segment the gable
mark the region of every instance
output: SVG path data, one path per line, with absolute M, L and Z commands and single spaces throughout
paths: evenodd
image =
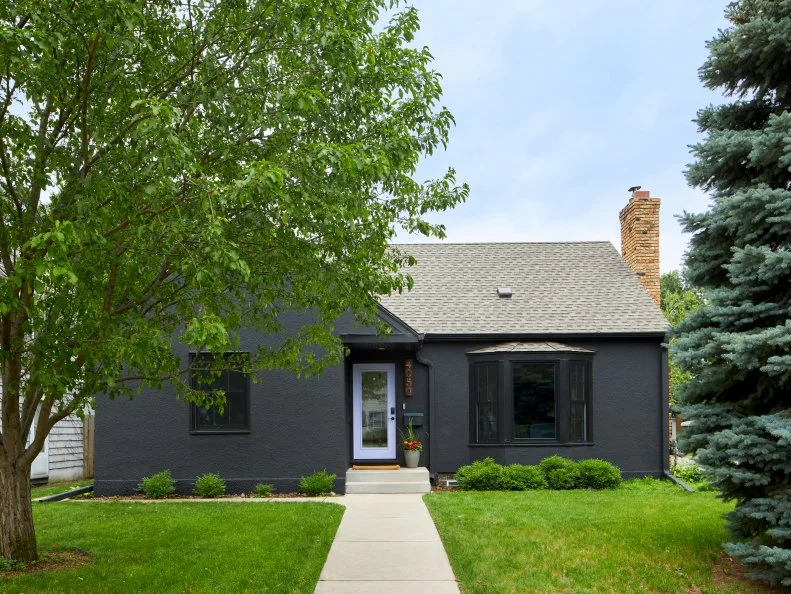
M 387 336 L 380 335 L 374 326 L 359 326 L 353 323 L 353 318 L 341 324 L 337 329 L 343 341 L 350 344 L 359 344 L 375 342 L 380 343 L 409 344 L 419 342 L 422 337 L 412 328 L 380 304 L 377 313 L 377 318 L 389 328 L 390 332 Z

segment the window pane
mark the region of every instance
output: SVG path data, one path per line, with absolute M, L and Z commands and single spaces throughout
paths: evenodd
M 486 388 L 487 384 L 487 364 L 476 364 L 474 367 L 476 381 L 475 382 L 475 400 L 479 402 L 487 400 L 487 392 Z
M 498 441 L 498 362 L 487 362 L 485 363 L 477 363 L 473 365 L 473 397 L 475 404 L 473 412 L 475 416 L 475 433 L 474 438 L 475 442 L 489 443 Z
M 555 363 L 513 363 L 514 420 L 514 439 L 552 439 L 556 437 L 555 416 Z
M 496 442 L 498 437 L 497 426 L 497 412 L 496 403 L 477 403 L 477 442 Z
M 195 417 L 195 428 L 210 428 L 215 426 L 214 415 L 214 409 L 196 408 Z
M 388 429 L 386 424 L 388 397 L 388 371 L 364 371 L 361 373 L 362 391 L 362 448 L 383 448 L 388 446 Z
M 232 370 L 223 373 L 227 376 L 227 386 L 226 390 L 230 392 L 242 392 L 246 391 L 247 383 L 247 379 L 246 374 L 240 371 Z
M 570 408 L 570 418 L 569 439 L 572 441 L 583 441 L 587 440 L 587 414 L 588 388 L 587 384 L 588 380 L 588 363 L 583 361 L 571 361 L 569 364 L 569 386 Z
M 240 392 L 234 393 L 229 392 L 226 396 L 227 400 L 226 405 L 226 409 L 228 413 L 228 426 L 235 428 L 246 428 L 247 410 L 245 394 Z
M 486 395 L 485 400 L 489 402 L 496 402 L 498 389 L 498 363 L 490 363 L 485 366 L 487 371 L 486 378 Z

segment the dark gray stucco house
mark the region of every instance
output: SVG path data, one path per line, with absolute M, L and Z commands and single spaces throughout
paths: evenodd
M 335 490 L 344 491 L 346 471 L 354 463 L 404 462 L 397 433 L 412 418 L 426 446 L 419 462 L 433 474 L 451 472 L 473 460 L 489 456 L 502 463 L 534 463 L 554 453 L 573 458 L 602 458 L 619 465 L 625 476 L 660 475 L 667 467 L 667 358 L 662 346 L 667 326 L 658 306 L 658 199 L 637 191 L 621 213 L 623 258 L 609 242 L 458 244 L 425 244 L 401 246 L 419 261 L 410 271 L 415 283 L 410 293 L 381 297 L 380 318 L 393 329 L 387 338 L 355 325 L 351 315 L 338 320 L 337 330 L 350 352 L 344 363 L 308 380 L 283 372 L 266 372 L 255 382 L 234 371 L 220 379 L 229 399 L 223 416 L 158 394 L 146 393 L 130 402 L 101 401 L 96 418 L 96 492 L 101 495 L 131 492 L 143 476 L 169 467 L 183 489 L 203 472 L 220 472 L 232 490 L 250 490 L 259 482 L 273 483 L 279 490 L 294 490 L 299 476 L 324 468 L 339 475 Z M 278 339 L 250 331 L 242 333 L 241 351 Z M 301 319 L 294 315 L 283 327 L 297 329 Z M 177 352 L 187 362 L 195 353 Z

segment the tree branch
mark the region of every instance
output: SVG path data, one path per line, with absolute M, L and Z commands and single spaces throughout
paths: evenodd
M 87 165 L 89 158 L 89 144 L 90 136 L 87 118 L 88 102 L 90 94 L 90 88 L 93 69 L 93 64 L 100 37 L 99 31 L 97 31 L 88 52 L 85 75 L 83 83 L 81 113 L 81 151 L 83 159 L 83 172 L 87 173 Z

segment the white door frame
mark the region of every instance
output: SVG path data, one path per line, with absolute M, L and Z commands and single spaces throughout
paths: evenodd
M 395 373 L 395 363 L 366 363 L 366 364 L 353 364 L 353 458 L 359 460 L 374 460 L 378 459 L 387 460 L 395 460 L 396 454 Z M 387 375 L 387 399 L 386 422 L 388 437 L 387 447 L 377 448 L 362 448 L 362 371 L 385 371 Z

